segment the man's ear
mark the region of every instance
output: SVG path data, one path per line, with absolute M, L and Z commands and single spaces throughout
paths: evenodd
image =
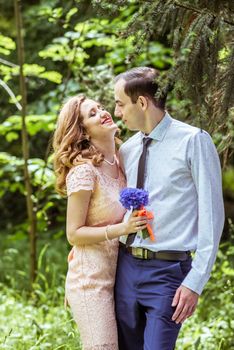
M 139 96 L 137 102 L 138 104 L 142 109 L 144 111 L 147 109 L 148 105 L 148 101 L 147 97 L 143 96 Z

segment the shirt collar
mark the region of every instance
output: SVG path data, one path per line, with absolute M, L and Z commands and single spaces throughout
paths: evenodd
M 166 110 L 166 112 L 160 123 L 155 126 L 155 127 L 148 136 L 154 140 L 162 141 L 172 121 L 172 119 L 168 112 Z M 146 136 L 144 133 L 141 133 L 142 138 Z

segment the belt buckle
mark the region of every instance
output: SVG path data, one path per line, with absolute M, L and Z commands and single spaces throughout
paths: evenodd
M 142 259 L 144 259 L 143 252 L 144 250 L 141 248 L 133 247 L 132 250 L 132 254 L 136 257 Z

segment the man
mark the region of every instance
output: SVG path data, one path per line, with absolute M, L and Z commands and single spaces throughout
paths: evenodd
M 146 208 L 154 213 L 154 218 L 151 224 L 156 239 L 143 238 L 141 232 L 121 237 L 115 292 L 116 308 L 120 350 L 174 350 L 181 324 L 193 314 L 200 295 L 209 277 L 215 258 L 223 227 L 224 219 L 220 162 L 212 140 L 207 132 L 174 119 L 165 111 L 165 100 L 154 98 L 158 88 L 156 81 L 157 73 L 153 68 L 142 67 L 132 69 L 117 76 L 115 80 L 115 115 L 121 118 L 129 129 L 139 131 L 120 147 L 120 157 L 127 179 L 127 186 L 143 188 L 149 192 L 149 204 Z M 195 252 L 193 262 L 190 254 L 191 250 Z

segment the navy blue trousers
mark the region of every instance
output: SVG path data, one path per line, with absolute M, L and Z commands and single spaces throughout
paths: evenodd
M 115 292 L 116 315 L 118 328 L 119 350 L 174 350 L 176 341 L 181 325 L 171 320 L 175 308 L 171 306 L 177 288 L 178 288 L 191 267 L 191 258 L 184 262 L 159 260 L 157 259 L 145 260 L 139 259 L 134 257 L 124 249 L 120 248 L 119 253 L 116 277 Z

